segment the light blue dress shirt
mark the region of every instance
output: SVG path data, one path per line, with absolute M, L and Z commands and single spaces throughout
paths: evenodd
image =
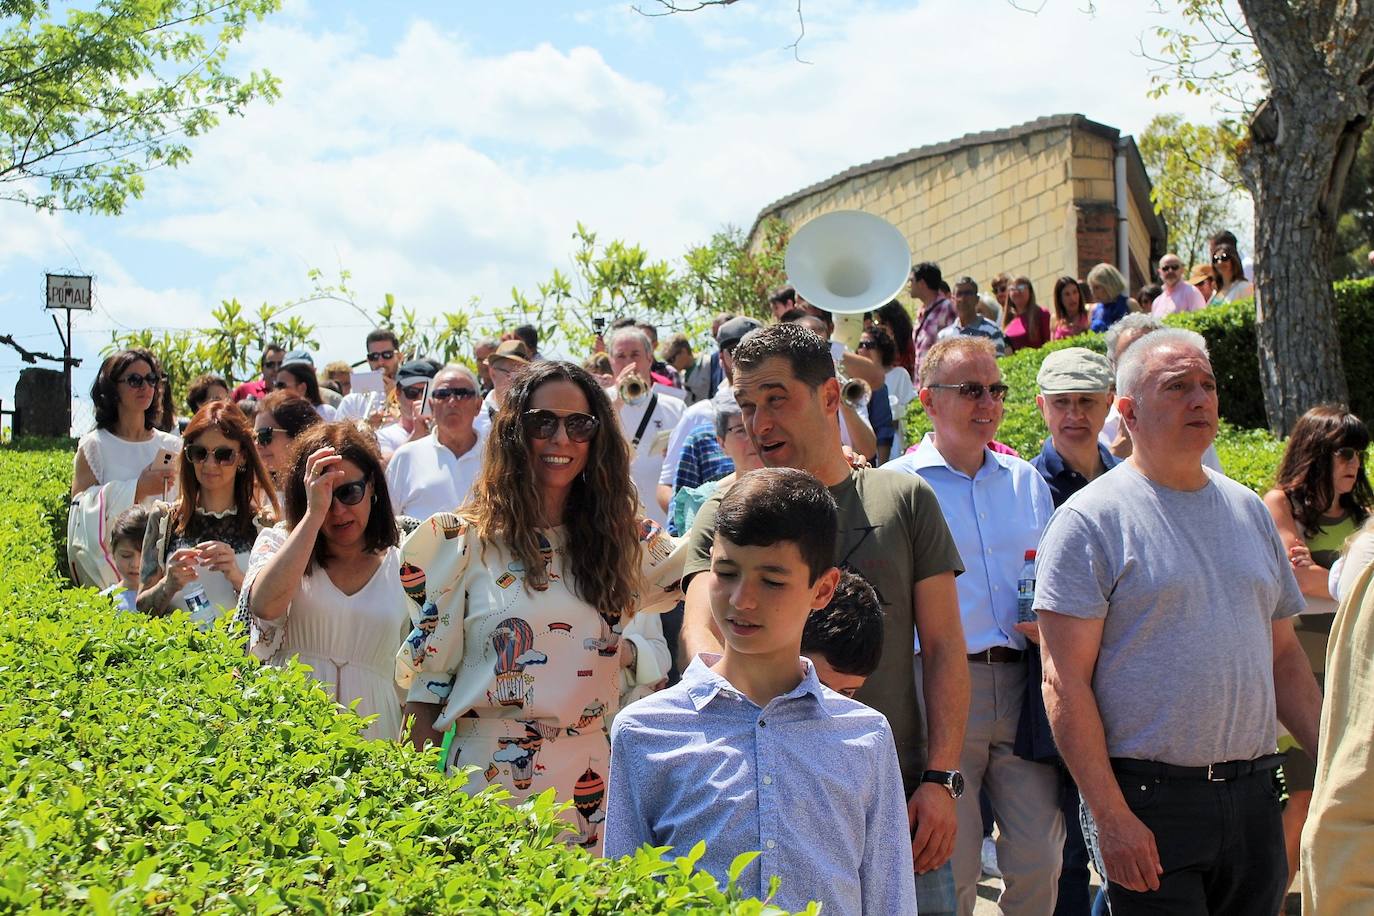
M 965 572 L 955 580 L 968 653 L 975 653 L 997 646 L 1026 649 L 1026 638 L 1014 630 L 1017 617 L 1017 581 L 1026 550 L 1035 549 L 1054 508 L 1051 492 L 1040 473 L 1026 460 L 984 449 L 984 463 L 973 478 L 949 466 L 935 445 L 933 435 L 928 433 L 916 450 L 883 466 L 882 470 L 919 475 L 933 488 L 965 566 Z
M 700 840 L 707 846 L 699 865 L 724 885 L 732 859 L 748 850 L 762 853 L 739 877 L 741 891 L 764 899 L 773 875 L 782 878 L 775 904 L 789 911 L 802 910 L 810 900 L 822 900 L 826 915 L 915 914 L 916 904 L 910 836 L 899 766 L 890 727 L 883 714 L 823 687 L 805 658 L 805 677 L 795 689 L 760 708 L 710 668 L 720 657 L 705 654 L 692 661 L 679 684 L 629 705 L 614 719 L 605 828 L 605 855 L 619 858 L 645 845 L 673 847 L 671 855 L 685 855 Z

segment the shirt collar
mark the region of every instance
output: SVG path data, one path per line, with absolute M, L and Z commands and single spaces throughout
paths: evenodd
M 1070 470 L 1053 445 L 1052 437 L 1047 437 L 1042 448 L 1042 453 L 1046 469 L 1052 477 L 1056 477 Z M 1104 469 L 1109 470 L 1122 460 L 1113 455 L 1099 439 L 1097 443 L 1099 455 L 1103 463 Z
M 967 476 L 963 472 L 951 467 L 936 446 L 933 433 L 927 432 L 912 456 L 912 469 L 917 470 L 930 467 L 943 467 L 960 476 Z M 975 477 L 979 477 L 994 470 L 1004 467 L 999 455 L 984 446 L 984 461 Z M 989 466 L 989 459 L 992 463 L 992 467 Z
M 683 674 L 681 679 L 696 710 L 700 711 L 723 691 L 747 699 L 744 694 L 723 677 L 715 672 L 714 667 L 723 656 L 712 653 L 699 653 Z M 820 703 L 823 699 L 823 688 L 809 659 L 801 656 L 804 674 L 800 683 L 789 692 L 774 699 L 771 703 L 783 702 L 811 695 Z

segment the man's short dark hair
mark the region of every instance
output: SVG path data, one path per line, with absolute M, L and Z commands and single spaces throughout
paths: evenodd
M 796 301 L 797 297 L 794 287 L 790 286 L 784 286 L 773 293 L 770 297 L 770 303 L 791 303 Z
M 813 583 L 827 570 L 834 566 L 838 522 L 836 504 L 828 489 L 809 473 L 794 468 L 764 468 L 747 473 L 729 488 L 718 506 L 715 534 L 740 547 L 770 547 L 783 543 L 795 544 Z
M 260 361 L 260 365 L 266 362 L 269 354 L 275 352 L 280 353 L 284 355 L 286 351 L 283 345 L 274 342 L 268 344 L 264 349 Z
M 882 608 L 875 589 L 860 575 L 845 570 L 841 575 L 832 599 L 826 607 L 812 612 L 805 625 L 801 645 L 801 653 L 808 656 L 819 655 L 838 673 L 868 678 L 876 669 L 881 657 L 884 629 Z
M 971 291 L 976 294 L 979 290 L 978 283 L 971 277 L 966 275 L 958 278 L 955 284 L 955 287 L 966 286 L 971 287 Z
M 911 276 L 915 279 L 920 281 L 933 290 L 939 290 L 943 282 L 942 273 L 938 265 L 932 262 L 920 262 L 912 268 Z
M 365 346 L 370 347 L 373 343 L 384 342 L 389 342 L 392 347 L 396 349 L 400 348 L 399 340 L 394 331 L 388 328 L 377 328 L 367 334 L 365 342 Z
M 820 387 L 826 380 L 835 378 L 835 367 L 829 343 L 811 330 L 796 324 L 780 323 L 759 328 L 747 334 L 735 348 L 733 354 L 736 378 L 740 372 L 759 367 L 770 358 L 779 357 L 787 361 L 794 377 L 814 390 Z
M 513 334 L 526 345 L 532 355 L 538 351 L 538 331 L 533 325 L 527 324 L 523 324 L 513 328 Z
M 784 323 L 789 323 L 794 322 L 801 318 L 809 316 L 811 313 L 804 308 L 793 306 L 785 311 L 779 316 L 778 321 Z
M 136 504 L 120 513 L 110 528 L 109 545 L 112 549 L 122 542 L 133 544 L 141 550 L 144 540 L 150 513 L 148 506 Z

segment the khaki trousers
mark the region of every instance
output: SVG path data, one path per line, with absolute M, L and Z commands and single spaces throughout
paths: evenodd
M 1059 776 L 1054 766 L 1026 761 L 1011 753 L 1026 689 L 1026 663 L 970 662 L 971 700 L 960 765 L 966 788 L 957 805 L 958 829 L 953 857 L 954 874 L 961 916 L 973 914 L 981 870 L 982 820 L 979 805 L 979 791 L 986 786 L 1000 833 L 997 841 L 998 861 L 1005 887 L 998 901 L 1001 911 L 1012 916 L 1050 916 L 1054 912 L 1065 833 L 1059 802 Z M 916 694 L 925 715 L 921 659 L 916 657 Z

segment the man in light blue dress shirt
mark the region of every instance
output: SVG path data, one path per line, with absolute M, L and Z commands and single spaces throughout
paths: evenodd
M 986 786 L 1000 830 L 997 851 L 1005 886 L 998 904 L 1005 913 L 1049 915 L 1054 909 L 1064 832 L 1059 806 L 1059 777 L 1053 766 L 1021 759 L 1012 752 L 1027 688 L 1026 637 L 1017 631 L 1017 580 L 1028 550 L 1034 550 L 1054 508 L 1050 491 L 1040 474 L 1026 461 L 987 449 L 1002 420 L 1005 388 L 991 341 L 959 335 L 937 342 L 922 363 L 919 395 L 934 427 L 915 451 L 883 467 L 886 471 L 919 475 L 933 488 L 967 570 L 956 582 L 969 660 L 972 689 L 969 715 L 959 767 L 965 778 L 965 793 L 957 803 L 958 825 L 953 860 L 960 914 L 972 914 L 980 872 L 981 822 L 979 791 Z M 916 679 L 922 678 L 918 654 Z

